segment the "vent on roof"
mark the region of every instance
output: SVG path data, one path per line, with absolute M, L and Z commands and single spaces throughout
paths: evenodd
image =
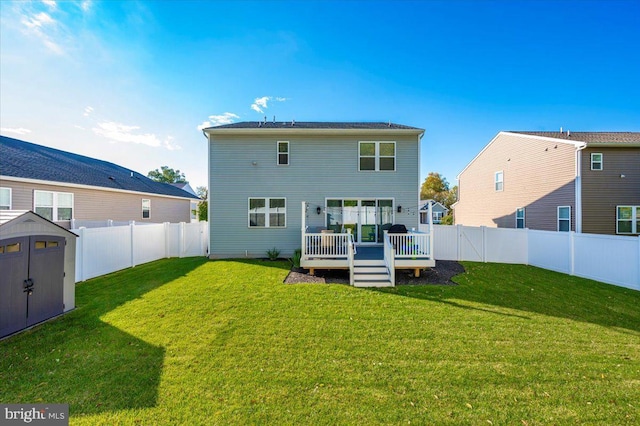
M 293 119 L 291 123 L 292 128 L 294 125 L 295 127 L 295 119 Z
M 111 176 L 109 176 L 108 179 L 114 181 L 115 181 L 115 177 Z

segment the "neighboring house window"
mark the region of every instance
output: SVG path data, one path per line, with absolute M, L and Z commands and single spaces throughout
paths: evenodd
M 151 200 L 149 199 L 142 199 L 142 219 L 146 219 L 150 218 Z
M 434 211 L 433 214 L 433 223 L 435 223 L 437 224 L 441 222 L 443 215 L 444 212 L 440 211 Z
M 12 192 L 11 188 L 0 188 L 0 210 L 11 210 L 11 198 Z
M 395 149 L 395 142 L 359 142 L 359 171 L 395 171 L 396 156 Z
M 571 210 L 570 206 L 559 206 L 557 209 L 558 231 L 565 232 L 569 232 L 571 229 Z
M 591 153 L 591 170 L 603 170 L 603 154 L 601 153 Z
M 494 180 L 495 184 L 495 191 L 502 191 L 503 189 L 503 171 L 497 171 L 499 172 L 495 172 L 495 176 Z
M 277 144 L 277 164 L 280 165 L 289 165 L 289 142 L 287 141 L 278 141 Z
M 74 197 L 73 193 L 54 192 L 46 191 L 34 190 L 34 209 L 36 213 L 45 218 L 52 221 L 62 221 L 71 220 L 73 217 L 73 213 Z
M 191 201 L 190 204 L 190 218 L 192 222 L 197 221 L 198 219 L 198 202 L 196 201 Z
M 286 227 L 286 198 L 249 198 L 249 212 L 248 210 L 249 227 Z
M 617 206 L 617 221 L 616 232 L 619 234 L 640 234 L 640 206 Z
M 525 209 L 523 208 L 517 208 L 516 211 L 516 228 L 520 229 L 524 229 L 525 227 Z

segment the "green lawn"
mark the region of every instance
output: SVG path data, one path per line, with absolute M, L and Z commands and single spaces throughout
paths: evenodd
M 31 402 L 70 403 L 71 424 L 205 424 L 434 424 L 517 425 L 568 424 L 637 425 L 640 421 L 640 293 L 526 266 L 465 263 L 468 272 L 455 278 L 459 286 L 410 286 L 374 291 L 341 285 L 313 284 L 282 285 L 289 265 L 283 262 L 239 261 L 209 261 L 191 258 L 159 261 L 77 285 L 77 310 L 58 319 L 0 343 L 0 402 Z

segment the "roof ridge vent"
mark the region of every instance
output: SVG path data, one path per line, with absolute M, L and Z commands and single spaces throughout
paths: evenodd
M 570 130 L 567 130 L 567 136 L 570 137 L 571 135 L 571 134 Z
M 295 127 L 295 119 L 293 119 L 291 123 L 292 128 L 294 125 Z

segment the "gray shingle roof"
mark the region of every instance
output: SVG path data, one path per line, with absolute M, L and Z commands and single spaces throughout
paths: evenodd
M 296 128 L 301 129 L 363 129 L 370 130 L 381 129 L 424 130 L 415 127 L 387 122 L 306 122 L 286 121 L 288 122 L 278 121 L 275 122 L 271 121 L 245 121 L 206 128 L 209 129 L 255 129 L 259 128 L 272 129 Z
M 156 182 L 141 174 L 112 163 L 59 150 L 11 138 L 0 135 L 0 175 L 14 177 L 92 186 L 162 195 L 190 198 L 198 198 L 187 192 L 169 184 Z
M 509 133 L 514 133 L 553 138 L 587 143 L 587 145 L 592 144 L 640 144 L 640 132 L 568 132 L 566 131 L 562 132 L 534 131 L 512 131 Z

